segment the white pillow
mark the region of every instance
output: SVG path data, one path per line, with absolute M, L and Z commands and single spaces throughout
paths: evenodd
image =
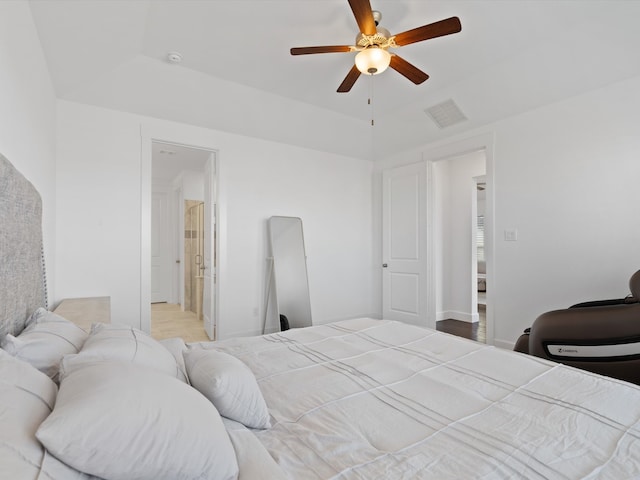
M 51 412 L 56 398 L 57 388 L 53 381 L 30 365 L 0 350 L 0 478 L 5 479 L 33 480 L 40 479 L 87 479 L 87 476 L 62 463 L 45 452 L 42 446 L 34 436 L 38 427 Z
M 239 422 L 250 428 L 264 429 L 270 427 L 270 418 L 267 406 L 252 371 L 240 360 L 228 354 L 214 350 L 196 349 L 191 349 L 184 352 L 185 363 L 188 376 L 193 387 L 197 389 L 213 403 L 222 416 L 226 417 Z
M 122 363 L 139 365 L 148 367 L 184 381 L 184 377 L 173 355 L 156 340 L 144 332 L 130 326 L 98 323 L 93 325 L 91 331 L 79 354 L 65 356 L 60 365 L 60 381 L 74 371 L 91 364 L 117 361 Z
M 74 371 L 63 379 L 53 412 L 41 425 L 35 435 L 51 453 L 66 463 L 82 471 L 110 480 L 207 479 L 237 479 L 238 467 L 233 448 L 217 411 L 204 397 L 191 387 L 162 373 L 143 367 L 132 365 L 123 370 L 116 362 L 92 364 Z
M 85 341 L 88 334 L 78 326 L 62 317 L 43 308 L 38 308 L 27 321 L 27 326 L 19 336 L 8 335 L 3 339 L 1 347 L 10 354 L 29 363 L 33 366 L 53 379 L 57 379 L 60 362 L 64 355 L 78 353 Z

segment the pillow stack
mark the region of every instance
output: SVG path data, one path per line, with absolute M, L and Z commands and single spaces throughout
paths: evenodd
M 0 478 L 75 480 L 105 479 L 110 480 L 234 480 L 241 472 L 235 452 L 241 448 L 245 472 L 279 470 L 265 450 L 259 462 L 253 458 L 259 443 L 248 430 L 235 430 L 231 439 L 224 422 L 239 422 L 243 428 L 260 429 L 271 428 L 270 415 L 254 374 L 241 360 L 202 344 L 189 349 L 181 338 L 157 341 L 147 334 L 129 326 L 110 324 L 93 324 L 90 334 L 54 313 L 39 308 L 30 318 L 24 331 L 18 336 L 6 335 L 0 353 Z
M 77 470 L 109 480 L 179 480 L 212 479 L 229 480 L 238 478 L 238 467 L 234 450 L 218 412 L 210 402 L 185 382 L 186 376 L 175 356 L 159 342 L 140 330 L 127 326 L 96 323 L 79 353 L 65 356 L 60 365 L 60 387 L 54 410 L 37 430 L 36 437 L 56 457 Z
M 38 428 L 36 436 L 52 454 L 78 470 L 109 480 L 204 479 L 237 479 L 238 467 L 234 450 L 218 412 L 203 396 L 186 384 L 159 371 L 134 364 L 124 368 L 119 362 L 100 362 L 87 365 L 72 372 L 63 379 L 53 412 Z
M 129 326 L 97 323 L 93 325 L 90 334 L 79 353 L 65 356 L 60 365 L 60 379 L 62 380 L 73 372 L 90 364 L 107 362 L 111 363 L 116 362 L 124 369 L 132 365 L 144 366 L 186 382 L 186 375 L 170 351 L 149 335 L 139 330 Z

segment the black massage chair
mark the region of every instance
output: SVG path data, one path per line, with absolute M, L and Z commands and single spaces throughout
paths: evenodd
M 594 301 L 577 304 L 565 309 L 547 312 L 539 316 L 530 328 L 526 329 L 517 341 L 514 350 L 559 362 L 589 371 L 640 384 L 640 270 L 631 276 L 629 283 L 630 293 L 627 297 L 619 299 Z

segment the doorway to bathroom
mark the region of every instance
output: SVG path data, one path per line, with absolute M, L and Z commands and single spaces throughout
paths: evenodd
M 153 140 L 152 148 L 151 257 L 151 335 L 158 339 L 181 337 L 188 341 L 205 341 L 215 338 L 216 322 L 216 260 L 216 198 L 215 151 Z

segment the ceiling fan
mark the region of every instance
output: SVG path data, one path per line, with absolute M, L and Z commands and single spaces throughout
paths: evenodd
M 342 93 L 349 92 L 361 74 L 375 75 L 383 72 L 389 66 L 404 76 L 415 84 L 420 84 L 429 78 L 427 74 L 397 55 L 389 52 L 388 48 L 395 48 L 426 40 L 460 32 L 461 24 L 458 17 L 453 17 L 400 33 L 392 36 L 388 30 L 378 26 L 381 16 L 380 12 L 372 11 L 370 0 L 348 0 L 360 31 L 356 38 L 356 45 L 317 46 L 290 48 L 291 55 L 300 55 L 324 53 L 341 53 L 359 51 L 355 58 L 355 64 L 336 91 Z

